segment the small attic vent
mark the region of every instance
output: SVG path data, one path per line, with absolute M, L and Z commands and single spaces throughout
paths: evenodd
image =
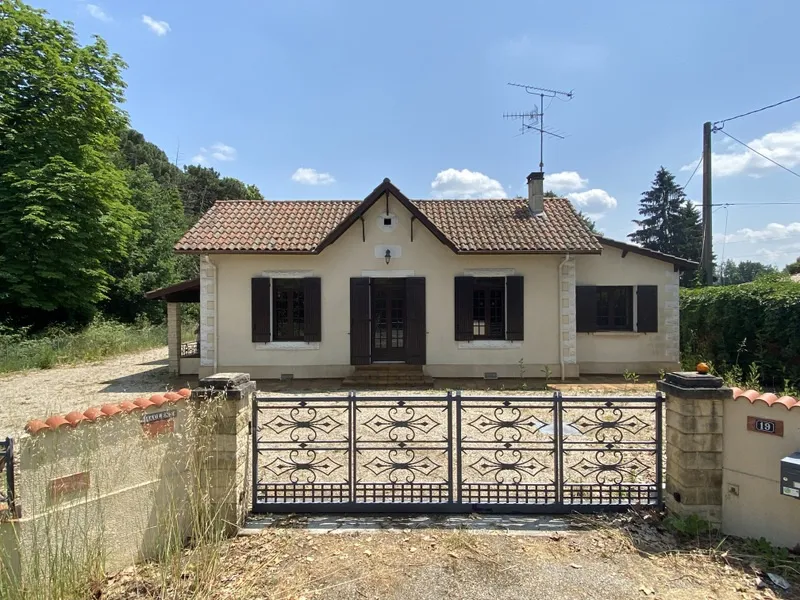
M 498 376 L 497 372 L 485 372 L 484 375 L 484 379 L 487 380 L 497 380 Z

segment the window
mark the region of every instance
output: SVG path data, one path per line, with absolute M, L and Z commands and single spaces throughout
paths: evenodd
M 629 286 L 598 286 L 596 300 L 596 330 L 611 330 L 633 331 L 633 288 Z
M 642 333 L 654 333 L 659 331 L 660 310 L 657 285 L 641 284 L 634 286 L 606 286 L 580 285 L 576 286 L 576 332 L 627 331 Z
M 455 341 L 490 340 L 522 341 L 524 337 L 524 277 L 519 275 L 509 275 L 505 277 L 483 277 L 461 276 L 455 277 Z
M 274 279 L 273 284 L 273 312 L 274 324 L 273 341 L 304 341 L 305 309 L 304 285 L 302 279 Z
M 501 340 L 505 339 L 505 278 L 499 277 L 497 278 L 476 278 L 474 283 L 472 303 L 473 309 L 473 339 L 494 339 Z

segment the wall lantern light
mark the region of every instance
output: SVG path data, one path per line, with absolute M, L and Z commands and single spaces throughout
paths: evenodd
M 387 248 L 385 252 L 385 256 L 384 256 L 386 264 L 388 265 L 390 263 L 391 257 L 391 250 Z

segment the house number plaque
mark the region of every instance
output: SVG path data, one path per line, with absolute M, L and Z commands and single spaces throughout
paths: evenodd
M 747 430 L 771 435 L 783 437 L 784 425 L 783 421 L 778 420 L 766 419 L 752 416 L 748 416 L 747 421 Z

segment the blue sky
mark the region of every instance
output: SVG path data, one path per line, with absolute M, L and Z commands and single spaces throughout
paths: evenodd
M 128 62 L 126 107 L 133 126 L 182 164 L 197 161 L 258 186 L 267 199 L 363 198 L 386 176 L 412 198 L 524 195 L 526 174 L 538 167 L 538 137 L 517 135 L 518 125 L 501 117 L 505 111 L 531 111 L 537 99 L 505 84 L 512 81 L 576 92 L 571 102 L 546 101 L 546 123 L 567 134 L 566 140 L 545 140 L 546 187 L 569 196 L 578 207 L 596 217 L 603 233 L 623 240 L 632 229 L 639 198 L 662 164 L 684 185 L 701 153 L 703 121 L 716 121 L 798 94 L 796 42 L 800 3 L 790 1 L 691 1 L 525 2 L 286 0 L 170 0 L 37 0 L 52 16 L 73 21 L 82 40 L 99 33 Z M 713 138 L 715 156 L 714 203 L 756 203 L 717 209 L 714 215 L 716 257 L 757 260 L 782 266 L 800 256 L 800 180 L 717 133 Z M 800 105 L 799 101 L 726 124 L 725 131 L 800 171 Z M 687 188 L 688 197 L 700 200 L 700 171 Z M 771 205 L 767 202 L 798 202 L 793 205 Z

